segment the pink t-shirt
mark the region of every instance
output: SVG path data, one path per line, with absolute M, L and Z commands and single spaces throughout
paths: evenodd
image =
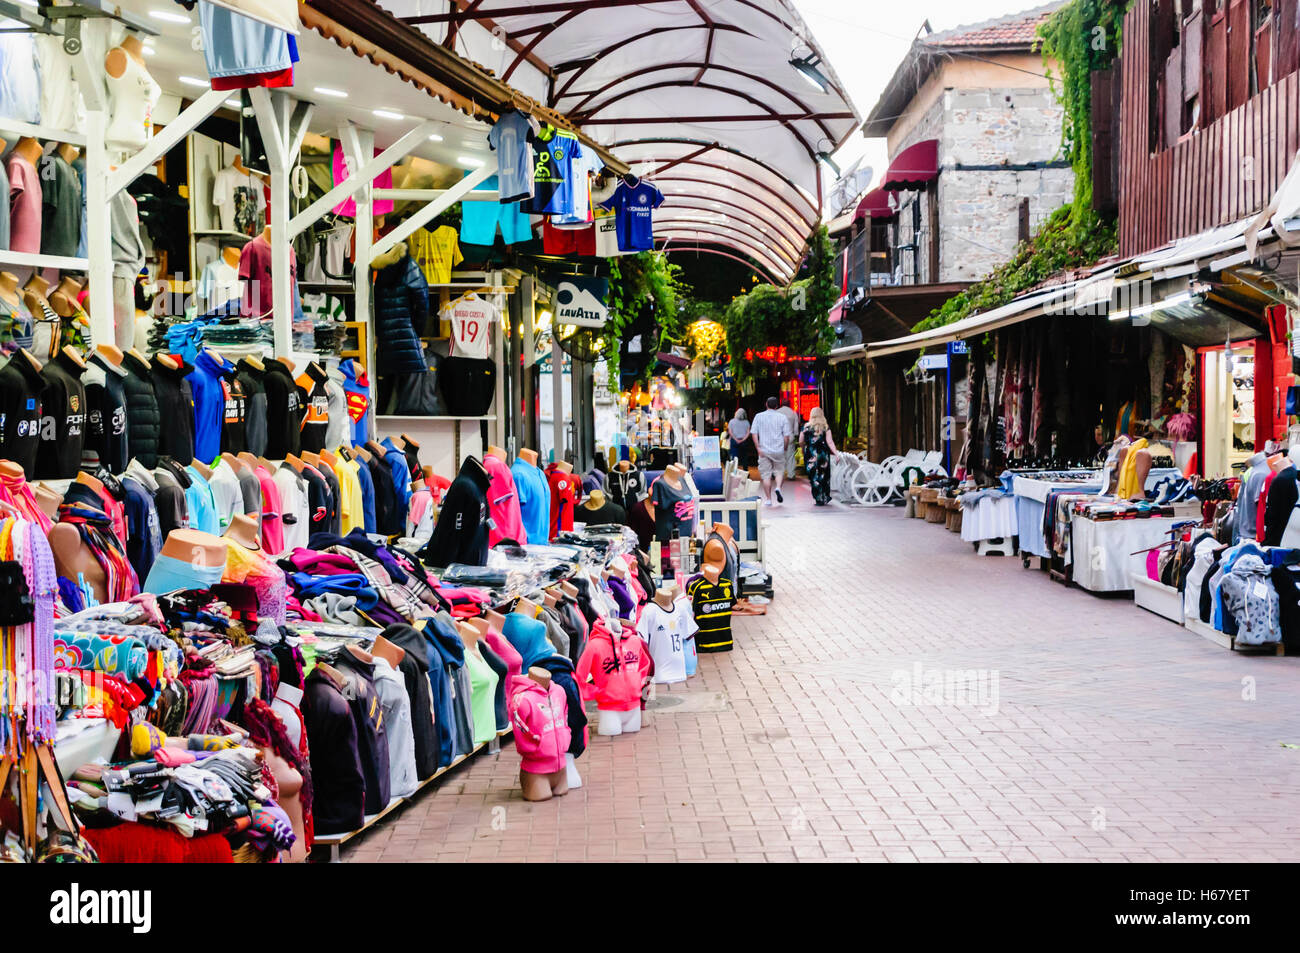
M 285 548 L 282 519 L 281 501 L 279 491 L 270 473 L 264 467 L 258 466 L 255 471 L 263 494 L 263 508 L 261 521 L 263 550 L 269 555 L 278 556 Z
M 272 264 L 271 245 L 260 235 L 245 244 L 241 252 L 238 276 L 243 283 L 243 296 L 241 312 L 244 316 L 265 317 L 273 311 Z M 295 252 L 290 248 L 290 277 L 294 296 L 297 296 L 297 264 Z
M 8 160 L 7 171 L 10 184 L 10 251 L 37 254 L 41 253 L 42 217 L 42 189 L 37 171 L 30 161 L 14 153 Z
M 489 532 L 489 547 L 505 539 L 512 539 L 521 544 L 526 544 L 527 540 L 514 480 L 509 467 L 495 455 L 486 454 L 483 463 L 490 479 L 487 497 L 489 512 L 493 525 Z
M 341 145 L 335 144 L 332 161 L 333 181 L 335 185 L 341 184 L 348 174 Z M 356 217 L 356 207 L 354 199 L 350 196 L 334 208 L 334 214 L 349 217 Z M 373 181 L 373 188 L 389 189 L 393 187 L 392 171 L 390 167 L 381 172 Z M 394 205 L 393 201 L 388 199 L 373 200 L 372 214 L 377 216 L 392 212 Z M 374 149 L 374 154 L 379 156 L 380 150 Z

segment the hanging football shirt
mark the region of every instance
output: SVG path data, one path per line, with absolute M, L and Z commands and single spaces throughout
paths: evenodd
M 533 175 L 534 155 L 532 140 L 540 131 L 541 127 L 534 117 L 512 109 L 500 117 L 487 136 L 491 148 L 498 152 L 499 201 L 503 203 L 515 202 L 534 197 L 534 179 Z
M 534 187 L 533 199 L 520 202 L 521 210 L 535 214 L 565 214 L 571 210 L 572 194 L 569 187 L 574 173 L 575 158 L 582 164 L 581 144 L 573 134 L 547 124 L 535 138 L 537 153 L 533 171 Z
M 653 209 L 663 204 L 664 196 L 655 186 L 641 179 L 635 186 L 629 186 L 626 182 L 621 183 L 612 196 L 601 205 L 615 212 L 619 248 L 622 252 L 653 250 Z
M 433 231 L 422 228 L 413 233 L 408 241 L 409 253 L 421 270 L 428 284 L 446 284 L 450 282 L 452 270 L 464 260 L 458 241 L 457 229 L 444 224 Z
M 574 510 L 580 498 L 581 479 L 572 473 L 560 471 L 553 462 L 545 470 L 550 491 L 550 538 L 554 539 L 559 532 L 573 529 Z
M 489 301 L 471 293 L 445 306 L 439 314 L 451 324 L 451 349 L 450 356 L 480 359 L 487 359 L 491 323 L 501 318 L 499 309 Z
M 605 167 L 596 152 L 577 141 L 572 147 L 572 151 L 569 175 L 557 194 L 554 204 L 554 212 L 550 220 L 553 225 L 564 226 L 579 226 L 593 222 L 591 177 Z

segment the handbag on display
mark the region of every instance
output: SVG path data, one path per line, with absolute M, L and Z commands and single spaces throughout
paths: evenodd
M 15 561 L 0 561 L 0 592 L 10 593 L 11 597 L 0 601 L 0 626 L 11 627 L 29 624 L 34 620 L 35 614 L 34 600 L 29 590 L 21 564 Z

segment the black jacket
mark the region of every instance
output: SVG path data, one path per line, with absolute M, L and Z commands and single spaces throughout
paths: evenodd
M 339 652 L 333 667 L 349 681 L 349 687 L 344 693 L 349 700 L 358 733 L 358 750 L 365 787 L 365 811 L 367 815 L 378 813 L 386 807 L 390 798 L 391 775 L 386 728 L 384 724 L 378 698 L 374 690 L 374 664 L 362 662 L 346 648 Z
M 136 459 L 149 470 L 157 465 L 160 412 L 152 381 L 152 373 L 148 364 L 128 353 L 123 357 L 122 368 L 128 372 L 123 381 L 126 400 L 128 432 L 128 446 L 131 457 Z
M 394 624 L 384 630 L 383 637 L 404 650 L 405 654 L 398 668 L 404 679 L 410 702 L 412 727 L 414 738 L 417 777 L 422 781 L 437 772 L 439 751 L 438 738 L 434 723 L 430 691 L 428 647 L 424 636 L 410 625 Z
M 168 455 L 183 466 L 190 465 L 194 456 L 194 406 L 190 382 L 186 378 L 195 370 L 190 364 L 182 363 L 174 370 L 162 363 L 156 354 L 151 362 L 152 384 L 159 414 L 163 424 L 159 429 L 157 444 L 159 455 Z
M 267 437 L 266 456 L 278 460 L 291 453 L 296 455 L 301 452 L 301 437 L 300 430 L 304 413 L 303 396 L 290 371 L 281 361 L 274 360 L 267 362 L 263 382 L 267 405 Z
M 86 390 L 87 406 L 86 447 L 97 452 L 103 465 L 113 474 L 122 473 L 129 462 L 124 377 L 124 372 L 95 352 L 88 361 L 88 369 L 82 380 Z
M 61 352 L 40 372 L 46 383 L 42 394 L 41 443 L 37 454 L 36 473 L 37 478 L 55 479 L 74 478 L 79 470 L 85 438 L 87 410 L 85 389 L 81 381 L 82 368 Z
M 391 470 L 383 459 L 373 454 L 367 465 L 374 487 L 374 492 L 376 523 L 376 533 L 391 536 L 405 534 L 404 521 L 400 514 L 395 485 Z
M 607 473 L 604 480 L 607 497 L 614 503 L 627 510 L 645 494 L 644 477 L 640 470 L 632 468 L 624 472 L 616 468 Z
M 312 778 L 314 831 L 319 834 L 347 833 L 359 829 L 364 822 L 365 784 L 358 749 L 357 726 L 344 693 L 347 681 L 335 678 L 318 666 L 307 676 L 301 708 L 310 746 L 310 766 Z
M 421 554 L 421 558 L 431 566 L 445 567 L 454 563 L 481 566 L 487 564 L 488 538 L 486 493 L 490 483 L 488 475 L 479 459 L 470 456 L 462 463 L 459 473 L 446 492 L 431 538 Z
M 0 459 L 7 459 L 21 466 L 25 474 L 34 476 L 40 439 L 41 399 L 46 382 L 38 369 L 22 353 L 16 353 L 0 371 Z
M 378 369 L 380 373 L 414 373 L 426 371 L 426 365 L 419 337 L 427 324 L 429 313 L 427 282 L 413 259 L 408 254 L 397 262 L 379 270 L 374 281 L 374 304 Z
M 264 382 L 265 371 L 260 371 L 243 358 L 236 364 L 236 380 L 244 392 L 246 404 L 245 429 L 245 437 L 248 451 L 258 457 L 265 456 L 267 447 L 267 400 Z

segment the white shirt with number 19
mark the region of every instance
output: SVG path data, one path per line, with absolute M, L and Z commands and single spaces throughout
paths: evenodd
M 501 317 L 498 307 L 489 301 L 471 293 L 443 307 L 441 317 L 451 323 L 451 356 L 482 359 L 487 359 L 490 324 Z

